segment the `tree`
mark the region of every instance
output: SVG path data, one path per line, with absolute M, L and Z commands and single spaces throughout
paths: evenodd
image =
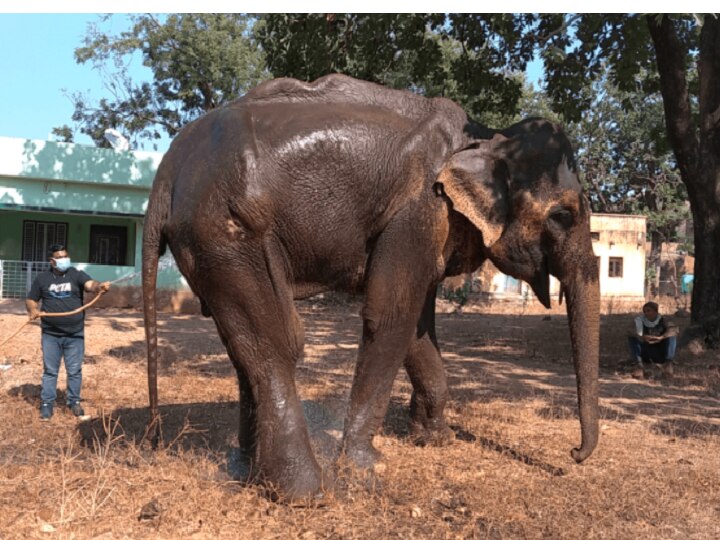
M 76 108 L 72 118 L 79 125 L 81 132 L 90 136 L 98 146 L 109 146 L 103 135 L 106 128 L 116 128 L 136 144 L 159 139 L 163 133 L 173 137 L 181 127 L 201 114 L 243 94 L 269 75 L 265 69 L 262 51 L 251 35 L 251 18 L 242 14 L 178 14 L 160 18 L 150 15 L 131 15 L 132 28 L 117 35 L 107 35 L 96 23 L 90 26 L 83 45 L 74 51 L 77 63 L 89 62 L 102 73 L 112 97 L 102 99 L 95 105 L 87 96 L 77 93 L 72 96 Z M 153 82 L 135 82 L 128 76 L 127 59 L 137 51 L 142 55 L 143 64 L 153 71 Z M 56 135 L 67 138 L 73 134 L 67 125 L 55 130 Z
M 545 56 L 548 89 L 559 109 L 570 117 L 575 117 L 588 108 L 589 102 L 574 98 L 590 76 L 594 76 L 604 69 L 608 69 L 610 78 L 622 90 L 639 90 L 650 93 L 657 89 L 661 92 L 668 140 L 673 151 L 680 176 L 687 189 L 694 223 L 695 260 L 695 278 L 692 300 L 692 320 L 703 332 L 706 343 L 714 348 L 720 345 L 720 233 L 720 20 L 715 16 L 670 16 L 613 14 L 576 16 L 566 19 L 553 16 L 544 19 L 544 28 L 548 33 L 543 43 L 547 51 L 556 52 Z
M 689 218 L 686 189 L 677 170 L 674 158 L 666 142 L 662 108 L 662 99 L 659 93 L 653 94 L 620 91 L 605 75 L 591 87 L 593 95 L 592 105 L 578 121 L 569 123 L 569 130 L 579 146 L 578 162 L 589 191 L 593 211 L 605 213 L 642 213 L 648 217 L 648 228 L 654 250 L 659 250 L 662 243 L 676 239 L 675 230 L 682 221 Z
M 272 14 L 262 16 L 256 27 L 256 35 L 265 50 L 268 67 L 275 76 L 289 76 L 309 81 L 330 73 L 341 73 L 398 88 L 409 89 L 429 97 L 442 96 L 455 100 L 478 121 L 493 125 L 502 124 L 505 117 L 517 114 L 523 81 L 520 75 L 533 55 L 533 43 L 526 31 L 535 19 L 533 15 L 493 14 L 381 14 Z

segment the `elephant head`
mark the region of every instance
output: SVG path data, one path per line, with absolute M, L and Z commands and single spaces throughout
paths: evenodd
M 589 207 L 578 178 L 570 142 L 559 127 L 545 120 L 529 119 L 504 130 L 490 134 L 492 138 L 476 140 L 452 156 L 438 176 L 438 181 L 456 211 L 464 215 L 482 234 L 487 256 L 502 272 L 528 282 L 543 305 L 550 308 L 549 275 L 557 276 L 567 299 L 567 308 L 577 382 L 582 439 L 580 448 L 573 449 L 572 456 L 579 463 L 591 454 L 598 441 L 599 289 L 598 268 L 591 241 Z

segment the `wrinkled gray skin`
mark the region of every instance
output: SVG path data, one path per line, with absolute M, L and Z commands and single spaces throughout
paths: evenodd
M 457 105 L 443 98 L 430 99 L 333 74 L 309 84 L 286 78 L 265 82 L 240 99 L 211 112 L 185 127 L 172 143 L 157 172 L 146 216 L 143 246 L 143 278 L 151 413 L 157 418 L 155 282 L 159 255 L 169 246 L 183 275 L 201 300 L 204 314 L 213 318 L 238 375 L 241 401 L 240 444 L 252 461 L 256 477 L 276 484 L 288 497 L 312 496 L 322 488 L 322 473 L 314 457 L 294 380 L 295 365 L 303 354 L 304 330 L 292 300 L 330 289 L 364 293 L 362 338 L 343 435 L 342 452 L 361 467 L 371 466 L 379 454 L 371 442 L 384 417 L 396 373 L 403 363 L 412 383 L 411 414 L 413 429 L 419 441 L 442 443 L 453 438 L 442 416 L 448 392 L 434 327 L 435 287 L 447 276 L 473 271 L 488 257 L 505 273 L 529 282 L 542 303 L 549 307 L 548 274 L 559 277 L 566 295 L 577 380 L 582 442 L 571 454 L 579 463 L 592 453 L 598 438 L 598 366 L 599 294 L 597 268 L 591 245 L 588 204 L 582 193 L 569 142 L 559 127 L 541 119 L 527 120 L 499 132 L 474 125 Z

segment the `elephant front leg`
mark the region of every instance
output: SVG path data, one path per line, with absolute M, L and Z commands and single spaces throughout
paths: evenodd
M 372 324 L 366 320 L 364 324 L 363 339 L 361 346 L 350 398 L 350 405 L 345 423 L 343 438 L 343 453 L 358 467 L 367 468 L 373 465 L 380 455 L 372 443 L 373 438 L 381 426 L 388 407 L 394 379 L 406 353 L 409 340 L 413 330 L 413 325 L 406 323 L 387 331 L 377 332 L 371 328 Z
M 406 356 L 421 313 L 429 283 L 433 278 L 434 265 L 423 255 L 431 250 L 422 250 L 423 238 L 416 237 L 422 231 L 386 231 L 387 236 L 379 241 L 373 254 L 366 285 L 366 295 L 363 310 L 363 332 L 343 436 L 343 453 L 358 466 L 364 468 L 372 466 L 380 454 L 373 446 L 372 439 L 382 424 L 389 402 L 393 383 L 398 370 Z M 397 261 L 397 245 L 410 245 L 418 248 L 406 254 L 404 260 Z
M 238 370 L 239 392 L 240 401 L 238 442 L 242 457 L 248 460 L 252 459 L 256 444 L 256 405 L 252 395 L 252 390 L 247 376 L 240 370 Z
M 444 418 L 444 410 L 448 397 L 447 380 L 435 333 L 435 286 L 428 293 L 415 336 L 410 345 L 405 362 L 405 367 L 413 387 L 413 391 L 410 404 L 411 434 L 416 444 L 423 445 L 443 446 L 452 443 L 456 435 L 447 425 Z

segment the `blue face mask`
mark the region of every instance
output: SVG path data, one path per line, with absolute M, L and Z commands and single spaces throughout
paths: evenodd
M 54 259 L 56 266 L 57 270 L 61 272 L 65 272 L 70 268 L 71 264 L 71 259 L 68 257 L 61 257 L 63 258 L 58 258 Z

